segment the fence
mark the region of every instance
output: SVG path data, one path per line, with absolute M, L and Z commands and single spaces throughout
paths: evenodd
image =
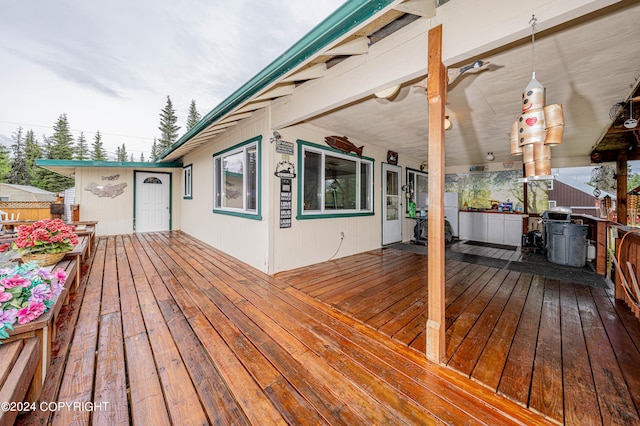
M 0 211 L 7 213 L 9 218 L 13 217 L 20 220 L 37 220 L 61 217 L 57 215 L 52 215 L 51 210 L 51 205 L 57 203 L 47 202 L 42 202 L 26 201 L 22 202 L 18 201 L 6 201 L 4 202 L 0 202 Z

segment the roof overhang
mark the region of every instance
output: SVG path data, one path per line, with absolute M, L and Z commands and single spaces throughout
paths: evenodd
M 102 161 L 63 160 L 37 159 L 36 165 L 66 177 L 72 177 L 77 168 L 120 168 L 143 169 L 156 169 L 179 168 L 183 167 L 182 163 L 177 162 L 165 163 L 137 162 L 124 162 Z

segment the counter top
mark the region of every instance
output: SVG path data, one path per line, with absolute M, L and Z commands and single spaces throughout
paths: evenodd
M 518 215 L 524 217 L 528 217 L 528 214 L 527 214 L 520 212 L 501 212 L 497 210 L 494 210 L 488 209 L 486 210 L 460 210 L 460 212 L 477 213 L 501 214 L 510 215 Z

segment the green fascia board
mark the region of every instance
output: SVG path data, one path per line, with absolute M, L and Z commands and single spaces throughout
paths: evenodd
M 241 104 L 315 54 L 332 42 L 350 31 L 373 16 L 393 2 L 393 0 L 348 0 L 338 9 L 304 36 L 269 65 L 228 97 L 211 111 L 189 131 L 162 153 L 157 161 L 161 160 L 194 137 L 202 131 Z
M 140 168 L 181 168 L 183 167 L 182 163 L 176 162 L 166 163 L 144 162 L 129 162 L 107 161 L 96 161 L 74 160 L 60 160 L 40 159 L 36 159 L 36 165 L 44 167 L 117 167 Z

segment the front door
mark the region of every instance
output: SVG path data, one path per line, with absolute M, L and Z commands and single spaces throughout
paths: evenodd
M 382 210 L 383 214 L 382 237 L 382 244 L 385 245 L 402 241 L 402 220 L 401 213 L 402 205 L 401 182 L 401 167 L 384 163 L 382 165 L 382 187 L 384 192 L 382 198 L 384 204 Z
M 167 173 L 152 173 L 136 172 L 136 177 L 135 181 L 136 187 L 135 228 L 136 232 L 148 232 L 165 231 L 170 229 L 170 179 L 171 175 Z

